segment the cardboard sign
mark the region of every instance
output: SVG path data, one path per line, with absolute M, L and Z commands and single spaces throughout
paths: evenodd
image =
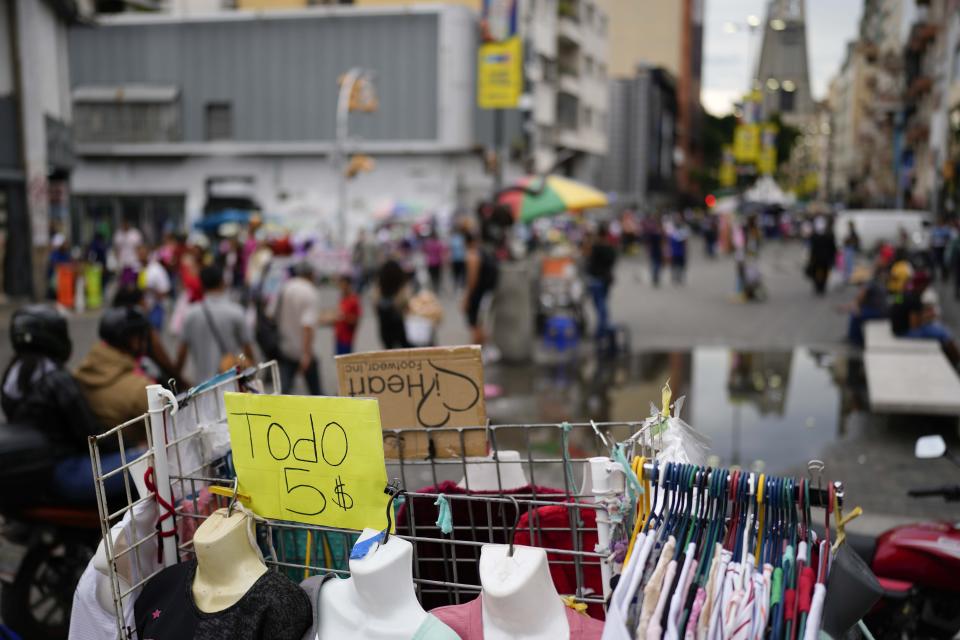
M 226 393 L 224 398 L 233 450 L 233 460 L 239 481 L 239 491 L 252 497 L 250 508 L 262 517 L 357 530 L 365 528 L 383 529 L 387 526 L 385 489 L 387 482 L 379 409 L 376 400 L 320 397 Z
M 415 428 L 428 430 L 446 427 L 480 426 L 486 424 L 483 371 L 480 348 L 476 346 L 443 347 L 372 352 L 336 357 L 339 393 L 343 397 L 375 397 L 379 402 L 383 428 Z M 404 433 L 402 443 L 392 434 L 385 434 L 384 445 L 386 458 L 407 458 L 484 456 L 487 452 L 486 434 L 483 430 L 463 431 L 463 443 L 458 432 L 422 433 Z

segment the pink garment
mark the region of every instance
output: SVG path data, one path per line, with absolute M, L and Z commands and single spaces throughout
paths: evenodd
M 700 616 L 706 600 L 706 591 L 703 587 L 699 587 L 696 593 L 688 621 L 685 628 L 684 640 L 695 640 L 697 635 L 697 628 Z
M 191 541 L 196 530 L 202 522 L 202 518 L 192 516 L 207 516 L 214 512 L 217 506 L 214 500 L 214 496 L 205 487 L 197 492 L 196 509 L 195 511 L 193 499 L 186 499 L 182 500 L 176 521 L 177 525 L 179 542 L 183 544 Z
M 429 613 L 451 628 L 464 640 L 483 640 L 483 629 L 481 596 L 465 604 L 440 607 L 432 610 Z M 564 610 L 570 631 L 570 640 L 600 640 L 604 623 L 565 606 Z

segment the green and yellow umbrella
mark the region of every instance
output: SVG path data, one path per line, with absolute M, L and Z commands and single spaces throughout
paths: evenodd
M 576 181 L 553 175 L 543 178 L 536 176 L 527 176 L 500 193 L 497 199 L 498 203 L 508 206 L 513 212 L 515 221 L 528 222 L 541 217 L 560 214 L 568 211 L 577 212 L 587 209 L 608 206 L 608 200 L 606 195 L 594 188 Z

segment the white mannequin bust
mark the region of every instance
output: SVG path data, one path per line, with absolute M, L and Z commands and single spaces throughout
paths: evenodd
M 197 559 L 197 568 L 192 587 L 193 598 L 198 608 L 203 612 L 210 613 L 221 611 L 235 604 L 267 570 L 260 553 L 254 542 L 254 519 L 238 509 L 228 518 L 226 509 L 219 509 L 204 521 L 196 530 L 193 541 Z
M 549 572 L 546 553 L 543 549 L 514 545 L 513 556 L 508 556 L 508 545 L 491 545 L 482 546 L 479 568 L 482 590 L 481 597 L 484 640 L 506 640 L 520 638 L 527 640 L 556 640 L 569 638 L 570 631 L 563 605 Z
M 413 636 L 428 615 L 417 600 L 412 575 L 412 545 L 407 541 L 391 535 L 386 544 L 374 544 L 365 557 L 349 560 L 351 578 L 327 581 L 320 591 L 319 608 L 318 640 L 350 638 L 365 639 L 407 639 Z M 372 529 L 365 529 L 358 540 L 362 541 L 380 533 Z
M 519 452 L 515 450 L 503 450 L 498 452 L 496 463 L 492 454 L 484 457 L 466 457 L 465 476 L 457 485 L 462 488 L 467 488 L 468 484 L 471 491 L 501 491 L 505 489 L 513 489 L 526 486 L 529 482 L 526 477 Z

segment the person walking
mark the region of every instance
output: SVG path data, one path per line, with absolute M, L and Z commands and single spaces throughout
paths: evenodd
M 610 323 L 608 302 L 610 289 L 614 279 L 614 269 L 617 258 L 617 252 L 609 237 L 609 231 L 606 223 L 601 223 L 596 232 L 589 237 L 585 245 L 586 267 L 588 286 L 597 314 L 597 323 L 595 337 L 598 344 L 602 344 L 609 339 L 612 333 L 612 328 Z
M 314 274 L 312 266 L 307 261 L 301 261 L 291 266 L 291 277 L 280 287 L 273 317 L 278 329 L 280 354 L 278 361 L 283 393 L 291 393 L 297 376 L 303 376 L 310 395 L 321 395 L 321 384 L 319 368 L 314 351 L 314 336 L 320 317 L 319 305 L 320 305 L 319 293 L 313 281 Z
M 689 228 L 681 215 L 677 215 L 672 225 L 668 236 L 670 251 L 670 260 L 673 283 L 677 285 L 683 284 L 685 280 L 687 245 L 690 233 Z
M 193 378 L 198 384 L 236 365 L 236 355 L 242 352 L 250 365 L 255 361 L 250 333 L 243 308 L 229 298 L 225 288 L 223 272 L 219 266 L 207 266 L 200 271 L 200 279 L 203 289 L 203 299 L 190 306 L 184 319 L 176 365 L 176 371 L 182 371 L 189 353 L 193 367 Z
M 658 217 L 654 216 L 650 216 L 645 220 L 644 227 L 644 235 L 648 248 L 649 256 L 651 264 L 651 276 L 653 287 L 659 287 L 660 274 L 663 262 L 663 231 L 661 223 Z
M 835 238 L 826 218 L 820 217 L 815 218 L 813 233 L 810 239 L 810 252 L 807 273 L 813 282 L 815 295 L 821 296 L 825 294 L 828 277 L 836 259 L 837 248 Z
M 340 298 L 336 314 L 333 319 L 333 325 L 335 337 L 335 355 L 345 355 L 353 352 L 355 336 L 361 315 L 361 306 L 359 297 L 354 289 L 351 277 L 346 274 L 340 276 L 338 283 L 340 294 Z
M 459 228 L 455 228 L 449 239 L 449 250 L 454 288 L 457 292 L 465 286 L 466 266 L 466 244 L 463 231 Z
M 397 260 L 389 259 L 382 266 L 378 274 L 378 287 L 376 305 L 380 338 L 384 349 L 410 348 L 412 346 L 407 338 L 404 318 L 409 297 L 409 291 L 407 285 L 409 277 Z
M 844 283 L 850 285 L 857 255 L 859 254 L 861 247 L 860 239 L 853 220 L 850 220 L 848 224 L 848 231 L 843 243 L 843 255 Z
M 941 217 L 933 227 L 930 234 L 931 260 L 932 264 L 931 275 L 934 280 L 939 279 L 946 281 L 949 277 L 949 267 L 946 261 L 946 250 L 952 235 L 951 230 L 944 219 Z
M 131 226 L 129 221 L 125 219 L 121 222 L 120 228 L 114 233 L 113 244 L 119 274 L 119 284 L 122 286 L 135 283 L 137 274 L 139 270 L 138 249 L 143 243 L 143 236 L 139 230 Z
M 157 251 L 151 252 L 146 245 L 141 245 L 138 249 L 138 259 L 143 266 L 139 276 L 138 288 L 143 291 L 144 295 L 147 314 L 153 327 L 158 331 L 163 331 L 164 325 L 166 303 L 172 290 L 171 280 L 165 267 L 161 264 Z
M 355 288 L 358 293 L 362 294 L 371 281 L 376 277 L 380 255 L 380 248 L 375 239 L 369 236 L 365 230 L 361 228 L 353 249 L 352 261 L 356 272 L 356 281 Z
M 446 255 L 446 247 L 442 241 L 438 236 L 436 230 L 432 229 L 429 236 L 424 241 L 423 246 L 427 267 L 433 291 L 438 295 L 441 290 L 443 274 L 443 266 Z
M 499 275 L 499 267 L 493 254 L 483 248 L 477 236 L 471 232 L 465 232 L 466 250 L 466 293 L 463 300 L 462 306 L 471 330 L 471 336 L 473 344 L 484 346 L 486 342 L 486 335 L 481 317 L 481 307 L 488 296 L 493 294 L 497 286 Z
M 945 253 L 945 261 L 948 266 L 948 270 L 952 272 L 954 289 L 954 296 L 956 300 L 960 301 L 960 223 L 955 223 L 955 227 L 952 229 L 951 238 L 947 246 Z

